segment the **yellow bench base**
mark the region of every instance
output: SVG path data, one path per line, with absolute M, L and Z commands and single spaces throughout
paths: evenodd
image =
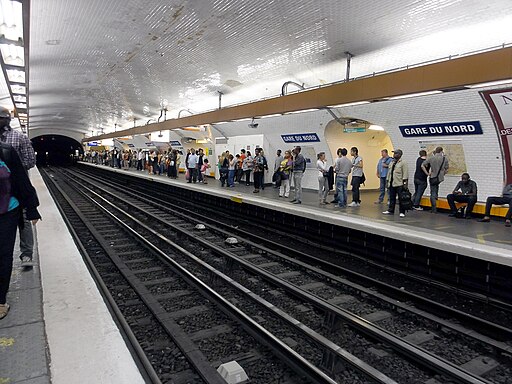
M 508 210 L 508 207 L 497 206 L 493 206 L 491 210 L 491 216 L 505 217 Z M 478 203 L 474 206 L 473 213 L 485 215 L 485 203 L 477 202 Z M 444 198 L 438 198 L 437 204 L 437 208 L 450 210 L 450 208 L 446 199 Z M 421 200 L 420 205 L 426 207 L 430 207 L 431 205 L 429 197 L 424 196 Z M 457 206 L 464 203 L 456 203 Z

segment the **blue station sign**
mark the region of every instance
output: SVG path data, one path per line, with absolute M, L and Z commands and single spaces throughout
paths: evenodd
M 174 147 L 178 147 L 182 146 L 180 142 L 181 141 L 170 141 L 169 144 Z
M 320 140 L 317 134 L 315 133 L 301 133 L 299 134 L 289 134 L 281 135 L 282 139 L 285 143 L 295 143 L 314 142 L 320 142 Z
M 407 125 L 399 126 L 399 128 L 403 137 L 415 137 L 438 136 L 473 135 L 483 133 L 480 122 L 478 121 L 469 121 L 465 122 L 434 123 L 431 124 L 413 125 Z

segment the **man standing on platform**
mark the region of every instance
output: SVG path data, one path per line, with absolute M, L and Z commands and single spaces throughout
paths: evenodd
M 437 213 L 437 209 L 436 205 L 439 191 L 439 185 L 444 181 L 444 177 L 449 168 L 449 163 L 447 157 L 443 153 L 443 148 L 438 146 L 435 150 L 433 155 L 423 162 L 422 167 L 423 172 L 429 177 L 430 191 L 430 198 L 432 210 L 431 213 Z M 427 170 L 428 166 L 430 168 Z
M 377 167 L 377 171 L 376 175 L 380 180 L 380 185 L 379 190 L 380 192 L 378 200 L 374 204 L 382 204 L 384 200 L 385 196 L 386 188 L 386 180 L 388 172 L 389 166 L 393 159 L 388 154 L 388 150 L 384 148 L 381 152 L 381 157 L 379 160 Z
M 394 159 L 387 177 L 387 185 L 389 189 L 389 209 L 382 214 L 393 215 L 396 204 L 396 196 L 401 194 L 402 190 L 408 186 L 408 165 L 402 158 L 403 154 L 402 150 L 396 149 L 394 152 Z M 405 215 L 405 210 L 399 197 L 399 216 L 403 218 Z
M 292 168 L 294 185 L 295 191 L 295 198 L 290 203 L 297 204 L 301 204 L 302 194 L 302 184 L 301 186 L 303 176 L 306 168 L 306 161 L 301 153 L 301 146 L 296 146 L 293 151 L 294 155 L 293 164 Z
M 36 163 L 34 150 L 28 137 L 24 134 L 10 127 L 11 116 L 9 110 L 0 107 L 0 141 L 13 147 L 20 158 L 24 168 L 28 173 L 28 170 L 34 167 Z M 27 268 L 33 267 L 33 253 L 34 243 L 32 227 L 32 223 L 26 219 L 24 211 L 24 224 L 23 229 L 20 229 L 20 257 L 22 267 Z
M 423 194 L 427 186 L 427 175 L 423 172 L 422 167 L 423 162 L 427 159 L 427 153 L 424 149 L 419 151 L 419 156 L 416 161 L 416 166 L 414 176 L 414 183 L 415 191 L 413 197 L 413 210 L 421 211 L 424 209 L 420 205 Z
M 469 173 L 463 173 L 461 176 L 461 181 L 459 181 L 451 194 L 447 195 L 447 200 L 451 210 L 450 216 L 455 218 L 457 210 L 455 202 L 463 203 L 467 203 L 467 207 L 465 213 L 465 218 L 470 219 L 473 208 L 477 201 L 477 183 L 470 179 Z
M 281 154 L 283 152 L 279 149 L 278 149 L 276 154 L 276 158 L 274 163 L 273 176 L 272 178 L 274 183 L 274 188 L 279 188 L 280 186 L 280 179 L 278 182 L 278 172 L 282 162 L 284 158 Z

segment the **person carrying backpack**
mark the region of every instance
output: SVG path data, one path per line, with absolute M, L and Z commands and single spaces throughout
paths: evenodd
M 11 146 L 0 142 L 0 320 L 7 316 L 9 310 L 9 306 L 6 302 L 6 297 L 9 287 L 13 264 L 13 256 L 17 227 L 24 225 L 23 216 L 23 210 L 25 209 L 27 220 L 31 221 L 31 224 L 36 224 L 41 217 L 37 209 L 39 203 L 36 192 L 31 183 L 29 178 L 17 153 Z

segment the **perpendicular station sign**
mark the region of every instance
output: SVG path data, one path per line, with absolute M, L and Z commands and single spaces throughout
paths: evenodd
M 281 135 L 282 139 L 285 143 L 295 143 L 314 142 L 320 142 L 320 140 L 317 134 L 315 133 L 301 133 L 299 134 L 289 134 Z
M 439 136 L 453 136 L 482 134 L 483 132 L 479 121 L 468 121 L 466 122 L 459 122 L 437 123 L 417 125 L 401 125 L 399 128 L 403 137 L 416 137 Z

